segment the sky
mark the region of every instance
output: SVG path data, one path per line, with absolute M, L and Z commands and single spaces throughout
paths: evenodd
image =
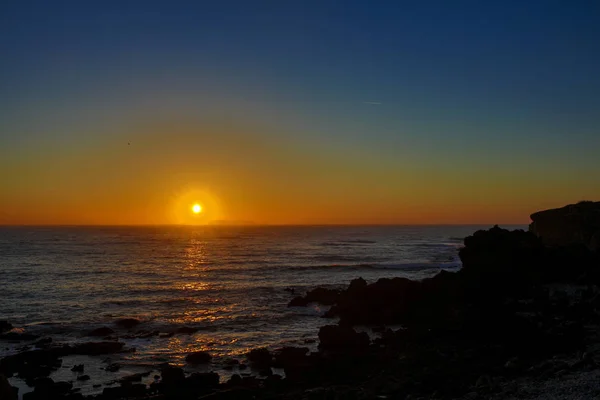
M 451 1 L 245 1 L 46 1 L 4 0 L 0 4 L 0 224 L 189 224 L 224 223 L 287 224 L 526 224 L 532 212 L 585 200 L 600 199 L 600 2 L 555 0 Z M 190 211 L 196 202 L 204 208 L 197 216 Z

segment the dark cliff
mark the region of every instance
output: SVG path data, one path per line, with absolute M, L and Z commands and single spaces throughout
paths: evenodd
M 568 205 L 564 207 L 537 212 L 531 215 L 530 231 L 542 239 L 545 245 L 556 245 L 561 246 L 575 244 L 585 244 L 589 249 L 598 251 L 600 248 L 600 202 L 583 201 L 576 204 Z

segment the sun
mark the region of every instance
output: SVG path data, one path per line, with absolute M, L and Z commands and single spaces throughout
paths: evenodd
M 198 214 L 202 212 L 202 206 L 198 204 L 194 204 L 192 207 L 192 211 L 194 214 Z

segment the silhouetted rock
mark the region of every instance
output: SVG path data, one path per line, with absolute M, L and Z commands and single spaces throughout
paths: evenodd
M 111 335 L 114 333 L 114 330 L 108 327 L 101 327 L 93 330 L 87 333 L 86 336 L 95 337 L 103 337 Z
M 176 384 L 181 383 L 185 380 L 185 375 L 183 369 L 176 367 L 169 366 L 161 369 L 161 383 L 168 385 Z
M 13 330 L 13 325 L 7 321 L 3 320 L 0 320 L 0 334 L 11 330 L 12 328 Z
M 354 351 L 363 350 L 367 348 L 370 342 L 368 335 L 364 332 L 358 333 L 353 329 L 349 327 L 334 325 L 327 325 L 320 328 L 318 336 L 320 341 L 319 346 L 321 349 L 328 350 L 337 350 Z
M 505 277 L 512 280 L 533 278 L 539 271 L 539 263 L 543 256 L 544 248 L 543 243 L 532 233 L 521 230 L 510 231 L 496 226 L 488 230 L 480 230 L 464 239 L 464 247 L 460 249 L 459 253 L 463 266 L 461 273 L 470 274 L 470 278 L 482 280 L 485 284 L 489 280 L 504 279 Z
M 600 282 L 600 257 L 582 244 L 573 243 L 563 246 L 546 247 L 540 238 L 531 233 L 520 230 L 510 231 L 496 226 L 486 231 L 478 231 L 464 240 L 465 246 L 459 252 L 463 267 L 460 273 L 471 288 L 481 288 L 480 294 L 489 296 L 514 295 L 519 291 L 527 290 L 533 284 L 553 282 L 574 282 L 584 275 L 588 283 Z
M 362 281 L 355 280 L 350 289 L 341 293 L 336 304 L 331 307 L 325 314 L 326 317 L 340 316 L 340 324 L 347 325 L 355 325 L 360 324 L 375 325 L 407 322 L 413 316 L 418 316 L 419 312 L 418 302 L 421 295 L 421 283 L 404 278 L 383 278 L 365 287 Z
M 137 319 L 133 318 L 123 318 L 116 321 L 115 320 L 115 325 L 119 326 L 119 327 L 127 329 L 131 329 L 135 327 L 141 323 L 141 321 Z
M 586 245 L 590 250 L 597 245 L 595 236 L 600 230 L 600 202 L 583 201 L 560 208 L 536 212 L 531 215 L 530 231 L 541 238 L 544 244 L 556 246 L 565 246 L 575 244 L 581 244 Z
M 353 294 L 357 294 L 361 293 L 365 290 L 367 286 L 367 282 L 361 277 L 358 278 L 354 279 L 353 279 L 350 284 L 348 288 L 348 292 L 353 295 Z
M 194 364 L 201 364 L 208 363 L 211 361 L 212 357 L 209 353 L 202 351 L 197 351 L 199 352 L 194 352 L 187 355 L 185 359 L 187 363 Z
M 260 348 L 256 349 L 252 349 L 247 355 L 248 360 L 259 368 L 270 367 L 272 360 L 272 356 L 268 349 L 264 348 Z

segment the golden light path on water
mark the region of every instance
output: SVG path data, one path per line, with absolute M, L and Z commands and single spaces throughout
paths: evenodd
M 219 321 L 235 318 L 234 314 L 240 310 L 241 304 L 231 303 L 225 304 L 224 299 L 217 293 L 222 293 L 217 285 L 207 282 L 206 278 L 211 272 L 207 254 L 208 250 L 206 242 L 190 233 L 189 243 L 184 250 L 185 264 L 180 268 L 181 278 L 170 287 L 180 293 L 186 300 L 186 304 L 176 317 L 168 319 L 169 323 L 186 326 L 201 323 L 210 325 Z M 255 334 L 251 332 L 238 332 L 227 335 L 222 332 L 208 328 L 199 335 L 174 336 L 167 338 L 154 348 L 153 352 L 156 357 L 163 357 L 171 359 L 176 364 L 185 365 L 185 356 L 191 352 L 206 351 L 217 357 L 243 357 L 251 348 L 234 346 L 241 340 Z M 194 298 L 196 292 L 204 293 L 202 300 Z M 206 293 L 211 291 L 215 293 L 212 297 L 206 298 Z M 250 317 L 258 317 L 253 312 Z M 189 196 L 198 195 L 193 193 Z

